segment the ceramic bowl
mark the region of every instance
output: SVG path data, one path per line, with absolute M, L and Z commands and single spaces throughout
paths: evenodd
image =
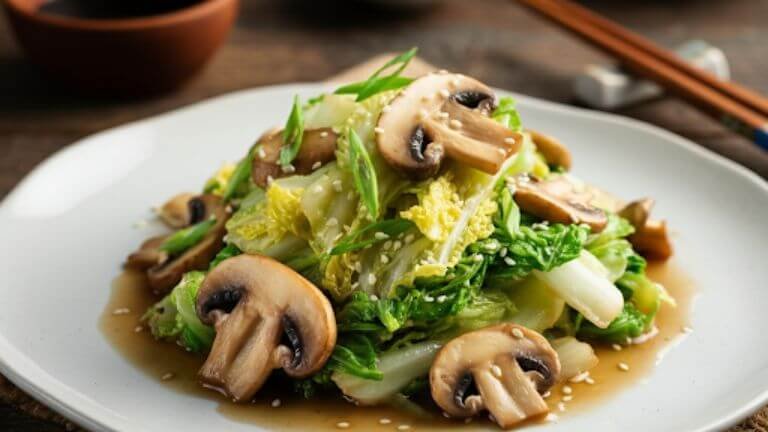
M 200 71 L 226 37 L 236 17 L 239 0 L 203 0 L 191 6 L 168 13 L 146 17 L 113 19 L 88 19 L 39 12 L 44 0 L 2 0 L 18 40 L 32 61 L 40 65 L 55 79 L 92 94 L 105 95 L 141 96 L 167 91 L 178 87 Z

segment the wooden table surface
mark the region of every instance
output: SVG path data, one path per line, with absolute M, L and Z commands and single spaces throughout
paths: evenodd
M 88 134 L 238 89 L 283 82 L 320 80 L 380 52 L 401 50 L 416 45 L 420 47 L 420 56 L 433 64 L 472 75 L 492 85 L 559 102 L 572 103 L 571 79 L 586 63 L 607 61 L 605 57 L 508 0 L 450 0 L 420 12 L 359 7 L 358 1 L 327 1 L 243 0 L 240 18 L 226 46 L 218 53 L 206 70 L 185 88 L 171 95 L 140 101 L 88 99 L 58 88 L 23 58 L 6 22 L 0 18 L 0 197 L 5 196 L 21 178 L 48 155 Z M 628 1 L 592 0 L 584 3 L 668 47 L 689 39 L 700 38 L 724 49 L 731 65 L 734 79 L 765 94 L 768 90 L 768 0 L 730 0 Z M 760 151 L 685 104 L 669 97 L 621 110 L 620 113 L 657 124 L 731 158 L 768 177 L 768 152 Z M 38 420 L 0 402 L 0 431 L 64 431 L 63 426 Z

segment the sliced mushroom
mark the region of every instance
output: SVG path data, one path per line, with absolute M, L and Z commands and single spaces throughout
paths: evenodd
M 590 193 L 586 191 L 579 191 L 573 183 L 563 176 L 559 176 L 545 181 L 532 177 L 517 177 L 514 199 L 521 209 L 540 218 L 554 223 L 573 224 L 583 223 L 589 225 L 593 232 L 601 232 L 607 224 L 607 217 L 604 211 L 589 204 L 592 198 Z
M 194 199 L 196 194 L 188 193 L 182 193 L 173 197 L 158 209 L 158 215 L 165 224 L 172 228 L 180 228 L 188 226 L 201 221 L 203 216 L 204 210 L 199 199 Z
M 266 187 L 270 178 L 274 179 L 293 174 L 307 174 L 321 166 L 335 159 L 336 142 L 339 136 L 330 128 L 318 128 L 304 131 L 302 142 L 299 152 L 291 164 L 292 168 L 287 169 L 279 164 L 279 157 L 283 142 L 282 129 L 273 129 L 265 133 L 258 141 L 256 145 L 260 146 L 253 158 L 252 176 L 254 183 L 262 187 Z
M 496 104 L 494 93 L 490 88 L 478 81 L 458 74 L 429 74 L 415 81 L 391 102 L 390 108 L 381 114 L 377 124 L 377 145 L 381 154 L 390 165 L 406 176 L 415 179 L 423 179 L 433 176 L 439 169 L 444 158 L 448 157 L 489 173 L 496 173 L 507 158 L 518 150 L 522 142 L 522 135 L 510 130 L 489 117 Z
M 147 272 L 150 287 L 158 294 L 164 294 L 170 291 L 181 279 L 184 273 L 189 271 L 206 269 L 216 254 L 223 246 L 223 238 L 226 233 L 225 225 L 230 214 L 219 197 L 211 194 L 204 194 L 189 201 L 190 208 L 196 208 L 195 212 L 191 212 L 190 225 L 201 222 L 213 217 L 217 221 L 199 243 L 175 257 L 166 255 L 167 259 L 163 262 L 150 268 Z
M 649 198 L 645 198 L 631 202 L 620 210 L 619 215 L 625 218 L 634 226 L 636 231 L 628 239 L 632 244 L 635 250 L 642 255 L 648 258 L 662 260 L 668 259 L 673 253 L 672 246 L 668 234 L 665 221 L 650 219 L 650 214 L 655 203 L 653 199 Z
M 467 333 L 452 340 L 443 347 L 436 357 L 430 370 L 430 385 L 433 399 L 449 416 L 461 418 L 474 416 L 485 410 L 489 411 L 497 423 L 503 428 L 508 428 L 526 419 L 548 413 L 548 407 L 541 395 L 558 381 L 561 366 L 557 355 L 546 339 L 538 333 L 522 326 L 506 323 Z
M 158 236 L 147 239 L 138 250 L 130 254 L 127 259 L 125 265 L 126 268 L 144 271 L 150 268 L 164 263 L 168 258 L 168 254 L 160 249 L 160 247 L 167 238 L 167 236 Z
M 288 267 L 268 257 L 249 255 L 241 255 L 224 261 L 208 274 L 200 288 L 197 300 L 197 314 L 204 323 L 215 326 L 216 337 L 208 357 L 198 375 L 204 386 L 217 390 L 238 402 L 248 402 L 261 387 L 273 369 L 283 369 L 286 374 L 295 378 L 304 378 L 319 370 L 331 355 L 336 341 L 336 326 L 334 314 L 329 302 L 319 289 Z
M 530 135 L 539 152 L 543 155 L 547 162 L 547 163 L 560 166 L 568 170 L 571 168 L 572 160 L 571 154 L 565 145 L 555 138 L 537 131 L 528 129 L 527 131 Z

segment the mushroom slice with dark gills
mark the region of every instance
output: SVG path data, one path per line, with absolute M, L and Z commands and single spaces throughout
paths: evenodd
M 195 224 L 203 220 L 205 213 L 204 203 L 197 195 L 190 193 L 180 193 L 172 198 L 157 210 L 158 215 L 165 224 L 172 228 L 181 228 Z
M 665 221 L 650 219 L 650 213 L 655 203 L 653 199 L 645 198 L 631 202 L 625 206 L 619 211 L 619 215 L 625 218 L 634 226 L 636 231 L 628 239 L 638 253 L 649 258 L 663 260 L 668 259 L 673 253 L 670 239 L 667 230 Z
M 221 392 L 237 402 L 247 402 L 254 396 L 274 369 L 282 369 L 288 375 L 295 378 L 304 378 L 318 371 L 328 359 L 334 348 L 337 334 L 334 314 L 329 302 L 319 289 L 290 268 L 268 257 L 252 255 L 241 255 L 224 261 L 208 274 L 200 288 L 197 300 L 197 314 L 204 323 L 215 326 L 216 338 L 206 361 L 198 374 L 203 385 Z
M 590 204 L 592 197 L 588 191 L 578 191 L 576 186 L 565 177 L 560 176 L 547 180 L 540 180 L 534 177 L 522 176 L 515 179 L 515 187 L 514 198 L 519 207 L 524 211 L 547 221 L 566 224 L 579 224 L 583 223 L 589 225 L 593 232 L 601 232 L 607 224 L 607 216 L 604 211 L 595 207 Z
M 304 131 L 301 148 L 289 168 L 279 165 L 279 157 L 283 143 L 283 129 L 274 129 L 267 131 L 256 143 L 257 148 L 253 158 L 252 175 L 254 183 L 263 188 L 267 186 L 270 178 L 275 179 L 288 175 L 297 174 L 308 174 L 319 167 L 335 159 L 336 142 L 339 136 L 330 128 L 318 128 Z
M 125 266 L 129 268 L 146 271 L 149 284 L 153 291 L 159 294 L 166 294 L 180 281 L 184 273 L 194 270 L 202 270 L 207 268 L 210 262 L 223 245 L 223 238 L 226 233 L 225 224 L 229 216 L 229 212 L 220 198 L 214 195 L 206 194 L 193 197 L 187 201 L 186 222 L 185 226 L 191 226 L 214 218 L 215 222 L 200 241 L 191 247 L 176 255 L 169 253 L 163 249 L 163 245 L 170 236 L 153 237 L 145 241 L 137 251 L 128 256 Z
M 508 428 L 526 419 L 548 413 L 548 406 L 541 395 L 557 382 L 561 367 L 557 354 L 546 339 L 538 333 L 522 326 L 506 323 L 470 332 L 451 340 L 438 353 L 431 367 L 429 376 L 432 398 L 449 416 L 459 418 L 472 417 L 487 409 L 501 428 Z
M 491 89 L 477 80 L 457 74 L 429 74 L 418 79 L 400 93 L 382 113 L 377 124 L 377 148 L 388 164 L 409 178 L 422 179 L 435 175 L 441 166 L 443 159 L 447 157 L 491 174 L 496 173 L 507 158 L 518 150 L 523 140 L 522 135 L 503 126 L 489 117 L 496 104 L 495 97 Z
M 530 129 L 526 131 L 530 134 L 532 140 L 536 146 L 537 150 L 541 153 L 549 164 L 560 166 L 568 170 L 571 168 L 572 162 L 572 158 L 569 150 L 558 140 L 548 135 Z

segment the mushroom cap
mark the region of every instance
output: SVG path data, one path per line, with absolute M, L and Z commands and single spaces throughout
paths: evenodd
M 443 410 L 453 417 L 467 417 L 475 415 L 484 410 L 488 410 L 502 428 L 507 428 L 525 419 L 546 413 L 549 408 L 541 396 L 557 381 L 561 367 L 556 353 L 545 338 L 536 332 L 516 324 L 505 323 L 467 333 L 448 342 L 437 355 L 430 370 L 430 385 L 433 399 Z M 479 394 L 467 394 L 474 387 Z
M 149 285 L 156 292 L 160 294 L 166 294 L 180 281 L 184 273 L 189 271 L 206 269 L 216 254 L 223 246 L 223 239 L 226 233 L 225 225 L 229 215 L 220 197 L 208 193 L 191 199 L 189 203 L 195 206 L 201 206 L 204 210 L 198 221 L 191 220 L 196 223 L 215 216 L 216 222 L 201 241 L 177 257 L 169 257 L 165 255 L 167 259 L 162 262 L 151 267 L 147 272 Z M 193 214 L 200 211 L 196 210 Z
M 163 222 L 168 226 L 172 228 L 182 228 L 193 224 L 191 215 L 199 209 L 198 204 L 192 204 L 196 194 L 185 192 L 176 195 L 161 206 L 158 210 L 158 215 Z
M 456 74 L 428 74 L 414 81 L 391 102 L 390 109 L 382 113 L 377 124 L 377 148 L 388 164 L 409 178 L 424 179 L 436 174 L 444 158 L 448 157 L 489 173 L 496 173 L 506 159 L 518 150 L 522 142 L 522 136 L 488 117 L 496 105 L 494 93 L 489 87 L 474 79 Z
M 652 198 L 641 198 L 643 199 L 636 200 L 629 203 L 619 210 L 618 214 L 629 221 L 636 229 L 640 229 L 644 227 L 649 218 L 655 202 Z
M 666 222 L 662 220 L 656 220 L 650 219 L 650 214 L 655 203 L 653 199 L 649 198 L 643 198 L 629 203 L 619 211 L 619 215 L 629 221 L 636 229 L 635 233 L 628 237 L 628 239 L 636 251 L 647 258 L 661 260 L 666 260 L 673 254 L 673 250 L 667 229 Z
M 279 156 L 283 144 L 282 129 L 274 129 L 267 131 L 256 143 L 264 150 L 255 154 L 253 158 L 252 175 L 254 183 L 263 188 L 267 186 L 269 178 L 275 179 L 292 174 L 308 174 L 317 168 L 317 162 L 323 165 L 335 159 L 336 144 L 338 136 L 332 129 L 327 127 L 307 130 L 304 131 L 301 148 L 292 163 L 294 170 L 287 172 L 279 165 Z
M 209 273 L 200 288 L 197 300 L 197 313 L 202 322 L 216 326 L 216 337 L 208 357 L 198 375 L 205 386 L 220 391 L 236 401 L 249 401 L 261 387 L 273 369 L 282 368 L 290 377 L 301 378 L 306 377 L 321 369 L 333 351 L 337 336 L 335 317 L 329 301 L 318 288 L 288 267 L 268 257 L 253 255 L 240 255 L 224 261 Z
M 545 181 L 532 177 L 519 177 L 515 183 L 514 199 L 521 209 L 540 218 L 554 223 L 573 224 L 583 223 L 589 225 L 593 232 L 601 232 L 607 224 L 607 216 L 604 211 L 590 204 L 592 194 L 578 191 L 575 186 L 562 175 Z
M 532 140 L 536 146 L 538 150 L 544 157 L 548 163 L 564 167 L 568 171 L 572 165 L 572 157 L 570 152 L 565 145 L 555 138 L 537 131 L 528 129 L 527 131 L 530 135 Z
M 130 254 L 126 259 L 125 266 L 127 268 L 144 271 L 150 268 L 161 264 L 167 260 L 167 253 L 159 249 L 168 236 L 163 236 L 158 236 L 147 239 L 141 245 L 138 250 Z

